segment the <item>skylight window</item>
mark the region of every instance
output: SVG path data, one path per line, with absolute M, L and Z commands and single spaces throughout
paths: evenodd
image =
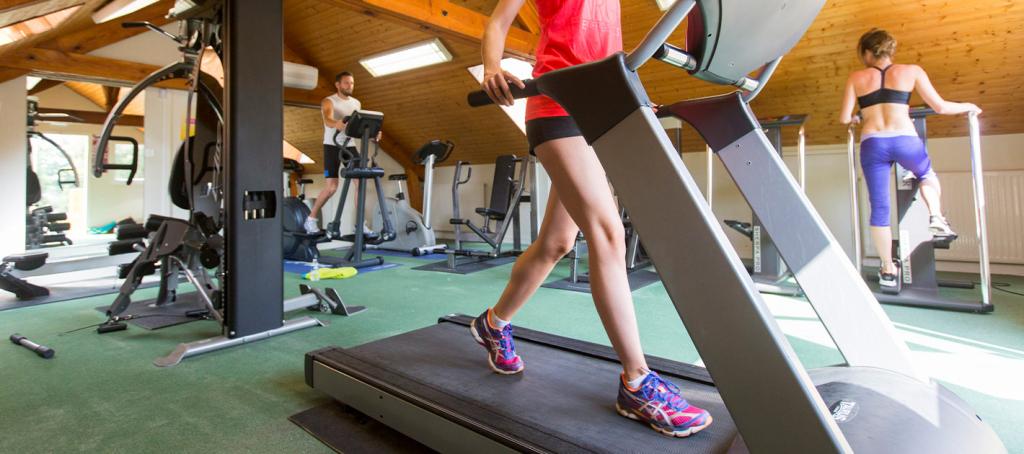
M 81 5 L 68 8 L 26 20 L 1 28 L 0 29 L 0 46 L 4 45 L 41 33 L 51 30 L 72 15 L 79 9 Z
M 661 11 L 665 11 L 666 10 L 674 4 L 676 0 L 656 0 L 656 2 L 658 6 Z
M 501 63 L 502 68 L 524 81 L 532 77 L 533 65 L 526 61 L 514 58 L 504 58 Z M 512 107 L 501 106 L 502 110 L 512 119 L 519 128 L 525 135 L 525 121 L 526 99 L 517 99 Z M 467 69 L 478 82 L 482 82 L 483 76 L 483 65 L 477 65 Z
M 453 57 L 438 38 L 414 44 L 378 54 L 362 59 L 358 62 L 373 76 L 378 77 L 451 61 Z
M 92 14 L 92 18 L 94 23 L 98 24 L 122 17 L 142 9 L 157 2 L 159 0 L 114 0 L 101 8 Z

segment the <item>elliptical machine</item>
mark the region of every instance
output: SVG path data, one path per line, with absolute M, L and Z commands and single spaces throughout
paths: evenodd
M 408 252 L 415 256 L 425 255 L 446 250 L 446 245 L 437 243 L 435 232 L 430 224 L 432 185 L 434 165 L 445 161 L 454 149 L 453 142 L 434 139 L 422 146 L 416 153 L 415 164 L 424 166 L 423 213 L 419 212 L 412 207 L 405 195 L 402 182 L 407 180 L 406 174 L 389 175 L 388 180 L 397 182 L 398 192 L 395 197 L 386 197 L 383 210 L 375 211 L 373 225 L 378 231 L 385 230 L 384 215 L 390 220 L 391 225 L 396 227 L 396 236 L 394 240 L 381 243 L 379 249 Z
M 344 181 L 337 208 L 325 231 L 309 235 L 302 226 L 311 209 L 297 198 L 286 198 L 283 203 L 284 241 L 284 259 L 307 262 L 316 260 L 318 264 L 330 267 L 340 267 L 347 266 L 360 268 L 383 265 L 384 261 L 380 256 L 367 259 L 362 256 L 368 245 L 378 245 L 395 239 L 396 234 L 390 218 L 385 217 L 381 230 L 377 232 L 360 232 L 365 220 L 366 196 L 366 181 L 373 180 L 376 189 L 379 207 L 385 207 L 381 181 L 385 171 L 373 164 L 369 152 L 369 142 L 380 130 L 383 120 L 383 113 L 359 109 L 346 119 L 345 141 L 339 143 L 340 130 L 335 134 L 334 141 L 339 147 L 345 167 L 339 175 Z M 360 180 L 356 205 L 356 233 L 345 235 L 340 234 L 341 217 L 352 180 Z M 354 243 L 345 257 L 321 256 L 317 244 L 336 239 Z M 351 138 L 361 138 L 359 156 L 344 156 L 346 146 Z

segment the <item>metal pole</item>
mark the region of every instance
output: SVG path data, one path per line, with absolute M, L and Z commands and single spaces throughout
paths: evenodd
M 427 157 L 424 164 L 425 168 L 423 195 L 423 217 L 422 222 L 427 230 L 431 230 L 431 212 L 432 190 L 432 186 L 434 167 L 436 156 L 432 154 Z
M 539 192 L 537 174 L 537 159 L 529 155 L 527 163 L 529 170 L 528 174 L 530 201 L 530 227 L 531 243 L 536 241 L 539 228 L 539 211 L 540 209 L 538 197 Z
M 806 193 L 806 153 L 805 132 L 805 128 L 801 124 L 798 135 L 798 166 L 799 184 L 802 191 Z
M 976 228 L 979 246 L 979 260 L 981 279 L 982 305 L 991 305 L 990 294 L 991 287 L 989 255 L 987 237 L 987 227 L 985 207 L 984 176 L 982 162 L 979 125 L 977 113 L 971 111 L 968 115 L 973 187 L 975 206 Z
M 713 167 L 713 152 L 710 145 L 706 145 L 706 172 L 707 176 L 706 189 L 706 197 L 709 207 L 709 209 L 713 207 L 713 178 L 714 174 Z
M 848 128 L 847 135 L 848 166 L 849 172 L 849 187 L 852 231 L 854 244 L 853 245 L 853 255 L 852 260 L 856 269 L 860 274 L 862 266 L 861 237 L 859 213 L 858 198 L 858 191 L 856 171 L 855 140 L 854 127 L 852 123 Z

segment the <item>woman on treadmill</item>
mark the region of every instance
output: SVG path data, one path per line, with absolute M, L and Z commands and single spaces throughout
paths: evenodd
M 934 172 L 924 144 L 917 134 L 909 114 L 909 103 L 912 91 L 916 91 L 937 114 L 952 115 L 970 112 L 982 112 L 975 104 L 945 101 L 933 87 L 925 71 L 917 65 L 895 64 L 893 60 L 897 43 L 894 37 L 884 30 L 873 29 L 861 36 L 858 47 L 858 55 L 866 68 L 851 73 L 846 84 L 840 118 L 843 124 L 860 121 L 861 127 L 861 164 L 868 190 L 871 208 L 870 223 L 871 236 L 882 264 L 879 274 L 880 286 L 884 289 L 898 289 L 898 266 L 893 260 L 891 246 L 889 177 L 893 163 L 897 162 L 919 180 L 920 193 L 930 212 L 930 231 L 936 237 L 956 237 L 941 211 L 941 190 L 938 178 Z M 853 115 L 855 100 L 859 104 L 861 120 Z
M 537 239 L 516 261 L 509 281 L 497 304 L 474 320 L 470 330 L 476 341 L 487 349 L 490 368 L 499 374 L 515 374 L 524 371 L 524 360 L 516 354 L 510 321 L 544 281 L 558 261 L 572 249 L 578 230 L 582 230 L 588 241 L 591 289 L 597 310 L 610 340 L 623 366 L 618 386 L 617 411 L 623 416 L 646 423 L 663 434 L 684 438 L 709 426 L 713 420 L 709 412 L 689 404 L 681 395 L 679 388 L 648 369 L 641 346 L 634 308 L 626 273 L 624 229 L 604 171 L 593 149 L 589 147 L 572 118 L 550 98 L 539 96 L 527 100 L 526 131 L 531 153 L 538 157 L 550 177 L 552 185 L 544 219 Z M 550 71 L 604 58 L 622 49 L 619 0 L 535 0 L 542 33 L 536 51 L 535 77 Z M 507 31 L 525 0 L 499 0 L 483 34 L 482 55 L 485 70 L 482 87 L 496 104 L 511 106 L 514 101 L 508 85 L 523 87 L 523 82 L 500 67 Z

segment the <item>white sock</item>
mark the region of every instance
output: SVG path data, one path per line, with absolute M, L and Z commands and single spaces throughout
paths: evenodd
M 500 319 L 494 313 L 492 309 L 489 313 L 489 319 L 492 325 L 496 328 L 500 330 L 506 326 L 511 322 Z
M 632 389 L 636 389 L 640 387 L 645 379 L 650 375 L 650 371 L 645 371 L 642 375 L 634 379 L 627 382 L 627 386 Z

